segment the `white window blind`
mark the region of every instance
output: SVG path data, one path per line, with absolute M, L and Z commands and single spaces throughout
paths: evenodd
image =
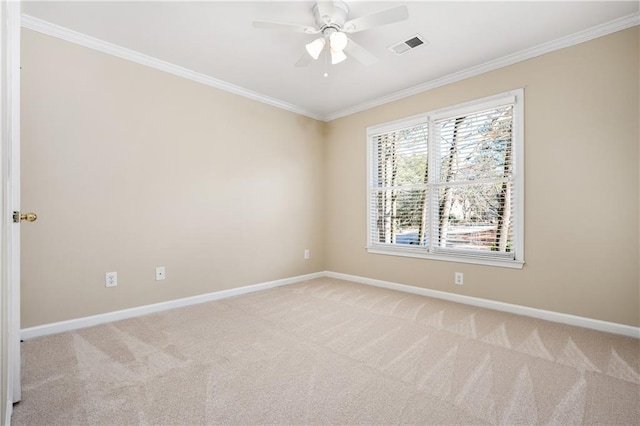
M 372 204 L 371 226 L 375 231 L 374 240 L 380 244 L 403 244 L 424 245 L 426 238 L 423 225 L 427 224 L 423 217 L 428 205 L 427 195 L 428 149 L 427 139 L 428 125 L 417 126 L 377 135 L 374 139 L 376 150 L 372 166 L 375 172 L 375 179 L 370 200 Z
M 418 121 L 414 118 L 369 129 L 369 199 L 368 217 L 369 251 L 374 252 L 493 264 L 518 267 L 522 265 L 522 178 L 521 139 L 522 91 L 423 115 Z

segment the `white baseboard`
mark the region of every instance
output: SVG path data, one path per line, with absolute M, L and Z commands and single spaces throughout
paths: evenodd
M 451 301 L 459 303 L 491 309 L 526 316 L 569 325 L 582 327 L 636 338 L 640 338 L 640 327 L 637 327 L 567 314 L 485 299 L 440 291 L 380 280 L 328 271 L 325 271 L 324 276 L 394 290 Z
M 215 292 L 179 299 L 96 315 L 48 324 L 27 328 L 21 330 L 21 339 L 25 340 L 93 326 L 120 320 L 146 315 L 176 308 L 188 306 L 221 299 L 257 291 L 295 283 L 326 276 L 324 271 L 267 282 Z
M 571 325 L 637 338 L 640 338 L 640 327 L 637 327 L 540 309 L 491 300 L 440 291 L 358 276 L 328 271 L 320 272 L 231 289 L 149 305 L 54 323 L 28 328 L 21 330 L 21 339 L 24 340 L 93 326 L 129 318 L 137 317 L 176 308 L 217 300 L 229 297 L 286 285 L 317 278 L 328 277 L 425 296 L 475 306 Z

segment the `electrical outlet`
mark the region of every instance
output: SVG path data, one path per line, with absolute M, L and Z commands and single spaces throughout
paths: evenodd
M 463 285 L 463 273 L 459 272 L 456 272 L 454 276 L 454 281 L 456 285 Z
M 165 267 L 161 266 L 162 267 L 156 267 L 156 275 L 155 277 L 156 281 L 163 280 L 165 279 Z
M 107 272 L 105 275 L 105 286 L 108 287 L 113 287 L 117 286 L 117 272 Z
M 310 251 L 309 249 L 305 249 L 304 252 L 304 259 L 309 259 L 310 257 Z

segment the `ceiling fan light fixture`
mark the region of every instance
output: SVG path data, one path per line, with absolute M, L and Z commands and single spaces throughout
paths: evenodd
M 322 54 L 326 60 L 324 64 L 328 65 L 328 60 L 330 55 L 332 64 L 337 64 L 343 61 L 348 57 L 366 66 L 376 63 L 376 57 L 366 49 L 348 37 L 348 34 L 359 32 L 382 26 L 396 23 L 408 19 L 409 15 L 407 5 L 400 6 L 351 19 L 349 17 L 349 8 L 344 0 L 316 0 L 312 9 L 315 25 L 311 26 L 263 21 L 253 21 L 254 28 L 281 30 L 310 34 L 316 34 L 322 36 L 305 45 L 307 54 L 303 53 L 295 64 L 296 67 L 303 67 L 309 65 L 312 60 L 318 60 Z
M 343 51 L 341 50 L 337 50 L 331 49 L 331 61 L 332 65 L 334 65 L 343 62 L 347 57 Z
M 341 52 L 347 45 L 348 39 L 345 33 L 337 31 L 330 34 L 330 45 L 333 50 Z
M 315 60 L 317 60 L 325 46 L 325 41 L 323 37 L 318 38 L 312 42 L 306 45 L 306 49 L 310 56 Z

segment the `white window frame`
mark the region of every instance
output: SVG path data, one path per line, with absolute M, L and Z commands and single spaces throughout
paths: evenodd
M 518 89 L 402 119 L 367 127 L 367 253 L 430 259 L 520 269 L 524 264 L 524 89 Z M 514 243 L 514 258 L 505 258 L 485 252 L 474 253 L 465 251 L 447 250 L 429 251 L 428 247 L 414 247 L 404 245 L 375 243 L 372 233 L 371 221 L 372 215 L 372 186 L 374 175 L 372 168 L 374 155 L 375 137 L 382 134 L 416 126 L 427 123 L 429 139 L 434 133 L 436 120 L 468 114 L 486 109 L 495 108 L 513 103 L 512 134 L 512 150 L 513 160 L 512 169 L 514 193 L 513 197 L 514 207 L 513 227 Z M 430 165 L 437 165 L 435 144 L 429 142 L 428 160 Z M 432 227 L 437 210 L 433 204 L 437 202 L 437 197 L 430 197 L 432 205 L 430 211 Z M 429 186 L 435 182 L 436 167 L 429 166 Z

